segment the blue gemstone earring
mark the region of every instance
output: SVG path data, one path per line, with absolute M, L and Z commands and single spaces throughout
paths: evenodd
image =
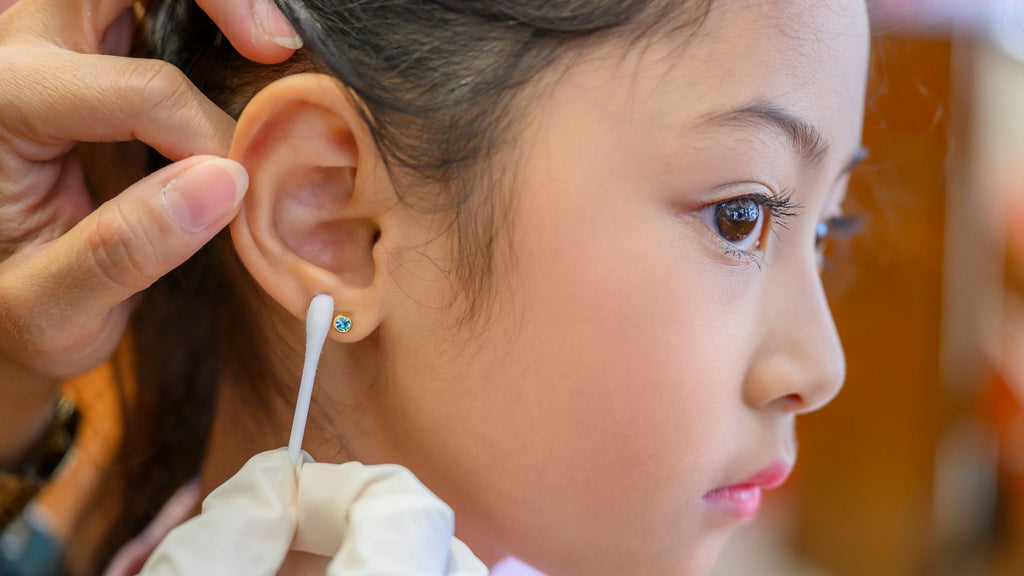
M 333 325 L 336 330 L 341 333 L 345 333 L 349 332 L 352 328 L 352 320 L 347 316 L 343 314 L 339 314 L 334 318 Z

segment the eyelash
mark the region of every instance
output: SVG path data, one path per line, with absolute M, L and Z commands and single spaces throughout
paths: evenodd
M 792 191 L 787 189 L 776 196 L 770 196 L 762 194 L 753 194 L 731 198 L 711 204 L 710 206 L 714 207 L 737 200 L 749 199 L 756 203 L 761 210 L 767 210 L 770 230 L 777 234 L 778 230 L 775 226 L 788 229 L 787 221 L 792 218 L 798 217 L 803 206 L 792 200 Z M 727 256 L 755 264 L 760 270 L 764 264 L 764 251 L 760 249 L 750 251 L 739 249 L 719 235 L 717 231 L 711 230 L 723 245 L 723 251 Z M 766 234 L 762 230 L 762 235 Z

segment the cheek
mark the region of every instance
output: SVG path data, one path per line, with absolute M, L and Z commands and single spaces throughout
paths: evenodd
M 708 259 L 695 242 L 683 242 L 678 230 L 642 211 L 632 214 L 617 208 L 613 235 L 601 224 L 606 214 L 598 208 L 586 215 L 578 205 L 569 212 L 545 209 L 544 214 L 574 214 L 573 223 L 525 211 L 519 223 L 528 233 L 517 237 L 514 279 L 506 313 L 499 316 L 480 345 L 451 364 L 467 370 L 450 378 L 447 389 L 435 391 L 437 403 L 461 424 L 444 432 L 450 442 L 445 459 L 462 458 L 458 470 L 472 469 L 471 478 L 447 478 L 461 487 L 452 497 L 468 504 L 464 508 L 487 517 L 484 523 L 507 530 L 504 539 L 514 542 L 528 539 L 523 548 L 550 546 L 554 558 L 575 547 L 605 550 L 621 558 L 695 552 L 679 542 L 701 547 L 709 538 L 698 499 L 721 479 L 722 467 L 741 442 L 735 435 L 744 369 L 742 314 L 728 310 Z M 635 542 L 622 542 L 623 535 L 644 535 Z
M 655 514 L 676 511 L 707 489 L 704 484 L 722 440 L 721 429 L 740 398 L 741 362 L 732 363 L 740 337 L 721 326 L 723 319 L 713 305 L 714 283 L 700 272 L 707 260 L 692 253 L 694 247 L 679 246 L 670 229 L 650 225 L 657 220 L 618 210 L 614 235 L 607 232 L 584 215 L 575 225 L 563 221 L 547 229 L 539 226 L 517 246 L 523 256 L 517 276 L 522 280 L 517 321 L 523 326 L 508 354 L 522 367 L 512 386 L 543 402 L 522 402 L 519 409 L 530 417 L 525 433 L 548 446 L 548 455 L 602 496 L 615 493 L 624 514 Z
M 407 349 L 393 354 L 396 360 L 377 407 L 385 428 L 380 458 L 405 464 L 459 513 L 460 533 L 475 547 L 484 538 L 535 558 L 608 565 L 635 558 L 661 558 L 666 565 L 709 558 L 722 533 L 705 522 L 699 497 L 721 483 L 724 467 L 744 443 L 736 431 L 742 429 L 742 384 L 751 346 L 750 311 L 737 304 L 757 300 L 735 288 L 736 281 L 680 223 L 648 204 L 594 194 L 588 196 L 537 188 L 516 214 L 515 258 L 484 334 L 468 339 L 434 332 L 435 353 Z M 424 319 L 414 332 L 429 333 L 429 322 Z

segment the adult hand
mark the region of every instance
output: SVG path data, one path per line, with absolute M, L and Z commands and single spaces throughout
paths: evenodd
M 196 0 L 198 5 L 215 21 L 235 48 L 244 56 L 254 61 L 269 64 L 281 62 L 291 56 L 295 50 L 302 46 L 302 41 L 287 20 L 275 6 L 273 0 Z M 20 0 L 0 0 L 0 14 L 16 3 Z M 133 2 L 122 2 L 126 6 Z
M 0 60 L 0 411 L 0 463 L 25 441 L 41 423 L 39 414 L 55 393 L 57 379 L 85 371 L 106 359 L 119 342 L 130 311 L 129 299 L 192 255 L 230 221 L 247 186 L 247 176 L 239 164 L 213 156 L 227 153 L 234 124 L 231 118 L 204 97 L 177 69 L 163 62 L 125 58 L 131 33 L 133 0 L 7 0 L 0 2 Z M 135 140 L 147 143 L 177 163 L 141 181 L 94 211 L 86 189 L 74 143 Z M 291 28 L 268 4 L 249 0 L 200 0 L 240 51 L 264 63 L 282 60 L 292 54 Z
M 302 42 L 290 24 L 275 6 L 273 0 L 196 0 L 223 32 L 235 48 L 244 56 L 254 61 L 267 64 L 278 63 L 290 57 L 294 51 L 302 46 Z
M 123 14 L 131 0 L 22 0 L 0 16 L 0 313 L 0 355 L 52 378 L 83 372 L 105 359 L 117 344 L 128 316 L 127 299 L 188 258 L 230 220 L 247 182 L 243 169 L 231 161 L 194 155 L 226 153 L 234 121 L 199 93 L 177 69 L 165 63 L 100 54 L 108 27 L 114 33 L 130 22 Z M 74 142 L 136 140 L 145 141 L 173 160 L 188 159 L 149 177 L 93 212 L 74 147 Z

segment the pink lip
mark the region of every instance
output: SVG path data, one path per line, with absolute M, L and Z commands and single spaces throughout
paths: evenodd
M 786 481 L 792 470 L 792 466 L 780 461 L 768 466 L 753 476 L 737 484 L 727 486 L 714 489 L 703 496 L 703 501 L 712 508 L 727 512 L 741 519 L 750 519 L 757 515 L 761 507 L 762 491 L 779 487 Z

